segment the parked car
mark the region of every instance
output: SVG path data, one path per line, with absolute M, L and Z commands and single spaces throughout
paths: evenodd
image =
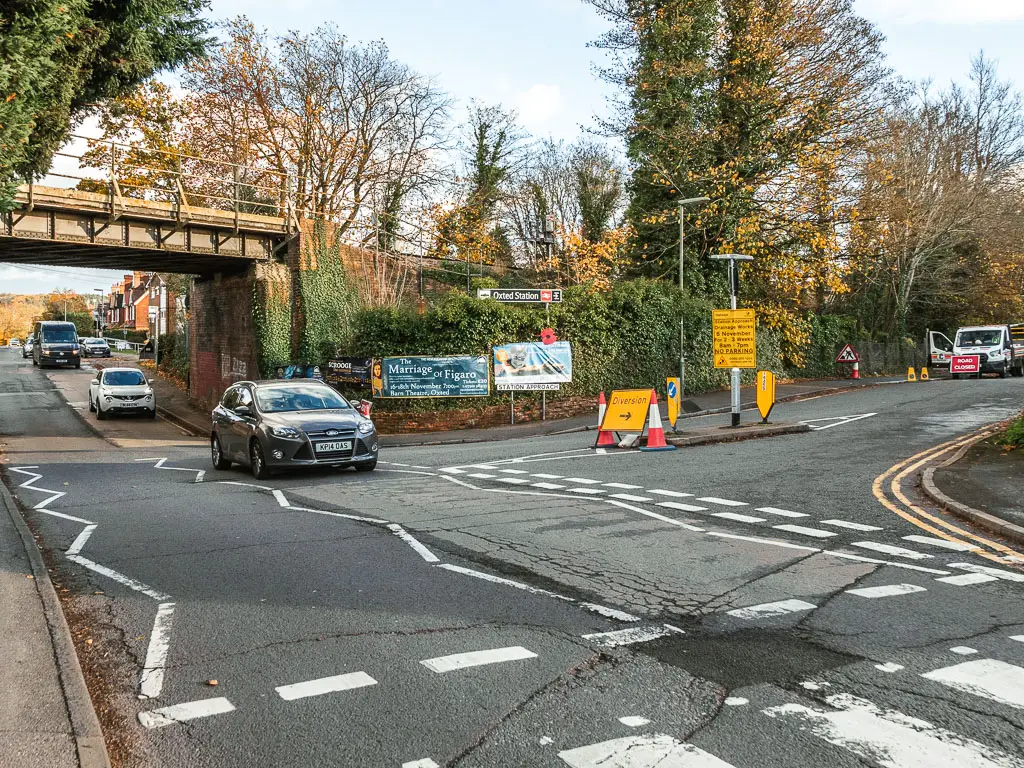
M 80 346 L 78 342 L 78 336 L 77 329 L 74 323 L 63 321 L 37 321 L 35 325 L 33 356 L 33 362 L 41 367 L 67 365 L 81 368 Z
M 998 373 L 1002 379 L 1011 374 L 1015 376 L 1024 376 L 1024 357 L 1016 354 L 1011 338 L 1009 326 L 1004 325 L 980 326 L 963 327 L 958 330 L 953 345 L 952 356 L 978 356 L 980 364 L 979 378 L 982 373 Z M 953 373 L 953 378 L 959 378 L 959 373 Z
M 31 337 L 29 337 L 22 348 L 22 357 L 25 358 L 32 357 L 34 346 L 34 339 Z
M 111 357 L 111 350 L 106 340 L 101 338 L 94 338 L 90 337 L 83 340 L 81 345 L 82 357 Z
M 21 347 L 23 342 L 18 338 L 11 338 L 8 342 L 8 347 Z
M 359 471 L 373 471 L 378 461 L 378 437 L 372 420 L 364 416 L 328 384 L 315 380 L 276 380 L 260 382 L 240 381 L 226 390 L 219 404 L 212 412 L 211 457 L 215 469 L 226 470 L 235 462 L 249 467 L 254 477 L 264 480 L 273 470 L 307 466 L 354 467 Z
M 156 398 L 149 381 L 138 368 L 115 368 L 104 368 L 90 383 L 88 396 L 89 410 L 95 412 L 98 419 L 103 420 L 114 413 L 140 413 L 152 419 L 156 417 Z

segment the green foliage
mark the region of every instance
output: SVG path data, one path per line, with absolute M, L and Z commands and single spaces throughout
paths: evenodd
M 161 371 L 168 371 L 180 379 L 187 379 L 189 373 L 190 365 L 187 340 L 184 334 L 170 333 L 161 335 L 159 339 L 160 363 Z
M 253 317 L 257 340 L 259 368 L 262 376 L 269 376 L 274 367 L 291 359 L 291 325 L 292 315 L 287 285 L 278 285 L 258 281 L 254 284 L 253 307 Z
M 207 0 L 10 0 L 0 8 L 0 208 L 9 207 L 17 179 L 45 173 L 55 152 L 66 139 L 73 122 L 96 101 L 124 94 L 157 71 L 175 67 L 203 53 L 210 23 L 202 16 Z
M 348 277 L 340 252 L 340 242 L 337 238 L 330 240 L 324 222 L 318 221 L 314 226 L 311 242 L 314 257 L 313 268 L 300 271 L 299 287 L 305 319 L 299 354 L 303 360 L 322 360 L 334 354 L 336 345 L 348 338 L 351 332 L 350 323 L 359 303 L 358 294 Z
M 810 317 L 811 331 L 811 343 L 805 356 L 805 365 L 796 372 L 798 376 L 809 378 L 828 378 L 836 375 L 835 357 L 843 345 L 858 339 L 856 318 L 844 315 L 814 315 Z
M 1015 420 L 1001 437 L 1000 443 L 1006 448 L 1020 450 L 1024 449 L 1024 414 Z

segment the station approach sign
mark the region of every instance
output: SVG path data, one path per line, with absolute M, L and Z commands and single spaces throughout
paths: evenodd
M 477 299 L 492 299 L 502 303 L 562 303 L 562 289 L 557 288 L 541 289 L 524 288 L 520 289 L 485 288 L 477 290 Z

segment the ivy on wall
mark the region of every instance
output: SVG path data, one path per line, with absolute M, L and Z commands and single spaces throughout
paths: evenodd
M 262 376 L 272 376 L 274 366 L 291 360 L 290 346 L 292 313 L 289 271 L 285 265 L 261 265 L 254 280 L 252 306 L 254 325 L 257 337 L 258 360 Z
M 336 346 L 351 336 L 351 320 L 359 306 L 358 293 L 348 275 L 341 254 L 341 245 L 337 237 L 331 237 L 323 221 L 318 221 L 313 225 L 311 236 L 303 238 L 302 268 L 299 273 L 298 285 L 301 296 L 304 320 L 300 341 L 299 358 L 306 361 L 322 361 L 334 354 Z

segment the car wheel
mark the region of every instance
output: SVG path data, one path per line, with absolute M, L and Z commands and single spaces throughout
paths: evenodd
M 266 479 L 270 476 L 270 472 L 267 466 L 262 447 L 257 439 L 253 439 L 250 446 L 250 464 L 251 472 L 254 478 L 260 480 Z
M 88 402 L 88 408 L 89 412 L 95 412 L 95 407 L 92 399 L 90 395 Z
M 147 416 L 150 419 L 155 419 L 157 414 L 155 409 L 151 409 L 153 410 L 148 411 Z
M 97 400 L 96 407 L 96 415 L 98 420 L 106 420 L 107 416 L 101 407 Z
M 75 364 L 75 368 L 78 369 L 82 368 L 81 367 L 81 363 L 79 362 Z
M 372 461 L 355 464 L 356 471 L 361 472 L 366 472 L 373 471 L 377 464 L 377 460 L 375 459 Z
M 211 436 L 211 458 L 214 468 L 218 470 L 226 470 L 230 469 L 232 462 L 224 457 L 218 436 L 215 434 Z
M 1007 378 L 1010 370 L 1009 363 L 1005 362 L 1002 368 L 999 373 L 999 378 L 1003 379 Z

